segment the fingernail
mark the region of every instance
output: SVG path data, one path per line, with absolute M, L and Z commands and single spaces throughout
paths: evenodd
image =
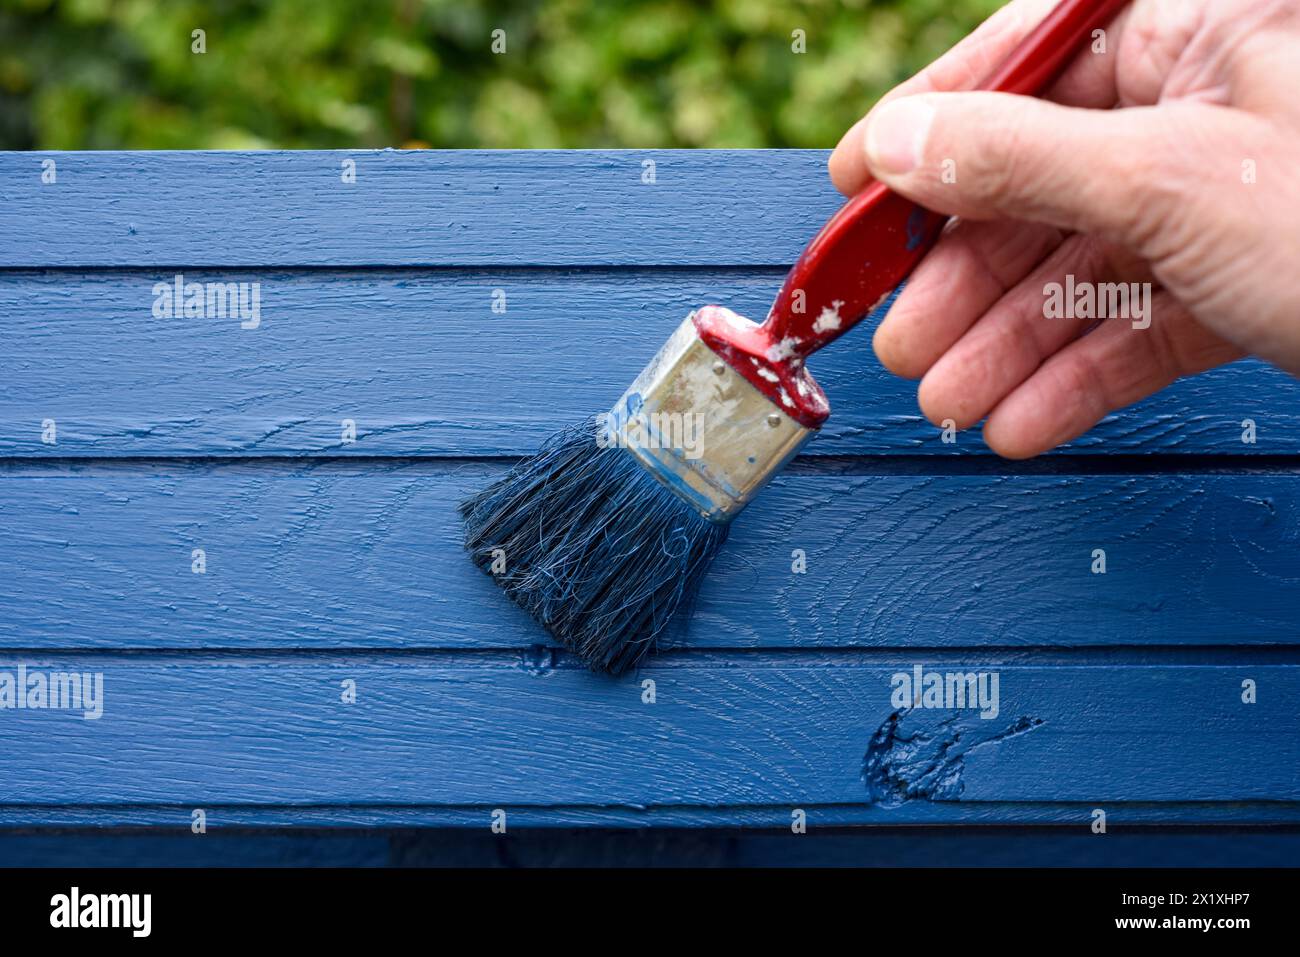
M 916 169 L 923 161 L 926 143 L 935 113 L 933 106 L 923 98 L 912 96 L 884 104 L 870 120 L 865 139 L 865 147 L 869 164 L 873 169 L 883 173 L 904 174 Z

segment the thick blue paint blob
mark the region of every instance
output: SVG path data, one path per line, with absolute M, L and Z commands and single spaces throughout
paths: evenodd
M 706 569 L 727 537 L 729 526 L 711 523 L 659 482 L 624 448 L 597 444 L 597 422 L 594 418 L 582 426 L 558 433 L 534 456 L 520 463 L 505 477 L 462 504 L 466 548 L 479 568 L 490 574 L 506 594 L 594 670 L 619 674 L 638 663 L 670 625 L 677 610 L 692 601 Z

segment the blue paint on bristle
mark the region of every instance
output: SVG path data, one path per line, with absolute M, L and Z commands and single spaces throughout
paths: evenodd
M 598 443 L 595 417 L 582 426 L 565 430 L 550 439 L 537 454 L 518 464 L 509 474 L 462 504 L 466 547 L 475 563 L 492 577 L 506 594 L 592 669 L 618 674 L 637 664 L 669 627 L 677 610 L 693 600 L 705 571 L 728 536 L 729 526 L 709 521 L 652 476 L 627 449 Z M 504 570 L 494 574 L 493 565 L 498 555 L 504 560 Z
M 729 525 L 710 522 L 653 476 L 625 448 L 597 443 L 598 421 L 595 416 L 585 424 L 556 434 L 533 456 L 520 463 L 505 477 L 461 504 L 466 547 L 475 563 L 493 578 L 506 594 L 592 669 L 618 674 L 637 664 L 669 629 L 677 612 L 692 602 L 707 568 L 728 536 Z M 868 322 L 882 320 L 904 287 L 901 283 L 869 314 Z M 505 570 L 493 572 L 499 554 L 504 558 Z

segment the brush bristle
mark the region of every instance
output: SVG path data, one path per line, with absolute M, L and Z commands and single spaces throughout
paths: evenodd
M 636 457 L 623 448 L 598 443 L 595 417 L 582 426 L 565 430 L 550 439 L 537 454 L 517 465 L 509 474 L 462 504 L 466 547 L 476 564 L 493 577 L 506 594 L 592 669 L 617 674 L 629 669 L 654 647 L 680 607 L 692 601 L 704 572 L 727 537 L 728 526 L 707 520 L 651 475 Z

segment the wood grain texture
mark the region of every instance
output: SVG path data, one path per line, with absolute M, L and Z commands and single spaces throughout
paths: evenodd
M 761 317 L 791 260 L 837 205 L 820 152 L 365 152 L 0 154 L 0 667 L 104 672 L 105 716 L 94 722 L 66 712 L 0 710 L 0 827 L 112 825 L 189 828 L 191 808 L 206 807 L 211 826 L 487 827 L 492 808 L 508 808 L 512 826 L 789 826 L 791 807 L 805 808 L 810 824 L 1087 824 L 1100 805 L 1114 824 L 1300 822 L 1300 655 L 1295 609 L 1300 606 L 1300 385 L 1280 372 L 1248 360 L 1175 385 L 1038 463 L 1003 464 L 972 433 L 947 446 L 917 412 L 914 387 L 880 371 L 865 331 L 840 342 L 813 366 L 835 409 L 827 428 L 737 524 L 688 624 L 642 672 L 618 681 L 588 674 L 560 652 L 461 555 L 455 504 L 560 427 L 608 406 L 690 307 L 713 301 Z M 893 707 L 889 677 L 914 666 L 1000 674 L 1000 714 Z M 191 282 L 260 282 L 261 320 L 153 318 L 153 285 L 180 272 Z M 44 158 L 58 161 L 58 183 L 40 184 Z M 1258 705 L 1240 702 L 1244 679 L 1258 682 Z M 41 443 L 43 420 L 57 422 L 57 444 Z M 191 573 L 192 549 L 205 550 L 206 574 Z M 1241 443 L 1243 419 L 1256 422 L 1257 444 Z M 1106 549 L 1107 574 L 1090 572 L 1096 548 Z M 339 701 L 346 679 L 357 681 L 357 703 Z M 643 679 L 656 681 L 656 704 L 642 704 Z M 344 161 L 356 161 L 357 183 L 340 181 Z M 356 422 L 357 442 L 342 441 L 342 419 Z M 655 160 L 655 184 L 642 183 L 643 160 Z
M 827 151 L 727 151 L 691 150 L 613 151 L 379 151 L 51 153 L 0 153 L 4 201 L 0 206 L 0 266 L 113 266 L 528 265 L 788 265 L 842 201 L 826 175 Z M 42 160 L 57 162 L 57 183 L 42 184 Z M 344 161 L 355 162 L 356 183 L 343 183 Z M 654 161 L 654 184 L 642 182 L 646 161 Z
M 28 669 L 103 673 L 104 709 L 98 721 L 67 711 L 7 711 L 0 722 L 0 764 L 9 805 L 325 805 L 657 807 L 784 807 L 874 805 L 892 810 L 915 803 L 1298 801 L 1300 776 L 1293 764 L 1278 760 L 1300 729 L 1293 703 L 1300 689 L 1297 665 L 1094 667 L 972 664 L 1000 675 L 1000 714 L 986 721 L 974 711 L 915 710 L 903 717 L 895 771 L 918 785 L 903 798 L 882 799 L 871 788 L 865 760 L 879 729 L 892 721 L 891 673 L 910 668 L 910 660 L 848 665 L 801 659 L 657 661 L 634 676 L 615 681 L 570 668 L 527 667 L 510 658 L 449 659 L 440 657 L 154 656 L 106 654 L 23 658 Z M 1241 703 L 1241 681 L 1249 676 L 1259 684 L 1259 703 Z M 928 783 L 933 752 L 944 755 L 943 787 Z M 357 702 L 342 703 L 340 688 L 355 681 Z M 655 681 L 655 704 L 642 703 L 646 679 Z M 1035 725 L 1023 734 L 1005 731 L 1026 719 Z M 0 670 L 16 670 L 19 660 L 5 655 Z
M 690 624 L 669 645 L 691 648 L 1150 646 L 1289 644 L 1297 642 L 1300 475 L 875 476 L 796 473 L 783 476 L 743 515 L 707 580 Z M 445 466 L 400 461 L 303 463 L 14 465 L 1 472 L 0 565 L 7 586 L 0 594 L 0 648 L 523 648 L 548 639 L 462 555 L 456 503 L 500 472 L 493 464 Z M 205 574 L 190 571 L 194 548 L 205 550 Z M 1091 572 L 1096 548 L 1106 550 L 1107 573 Z M 805 552 L 806 573 L 792 572 L 795 549 Z
M 6 348 L 0 352 L 0 455 L 19 457 L 182 455 L 521 455 L 532 451 L 555 430 L 612 404 L 690 308 L 716 301 L 761 317 L 781 280 L 781 270 L 736 270 L 268 271 L 185 272 L 191 282 L 261 282 L 260 327 L 242 330 L 238 319 L 153 318 L 155 282 L 172 283 L 175 272 L 163 269 L 137 272 L 0 271 L 0 321 L 6 325 Z M 1059 454 L 1191 454 L 1257 457 L 1300 453 L 1300 382 L 1252 360 L 1184 381 L 1133 408 L 1118 412 Z M 863 330 L 840 341 L 813 362 L 814 372 L 832 400 L 833 416 L 807 450 L 812 455 L 909 454 L 990 455 L 976 430 L 947 445 L 916 408 L 915 385 L 883 372 Z M 42 423 L 51 418 L 57 425 L 57 443 L 42 443 Z M 1256 444 L 1242 443 L 1242 421 L 1256 422 Z M 357 442 L 342 442 L 342 420 L 356 422 Z M 491 312 L 495 289 L 506 294 L 506 314 Z
M 811 829 L 859 826 L 973 825 L 978 826 L 1059 825 L 1088 828 L 1097 804 L 1086 802 L 1029 803 L 1025 802 L 975 803 L 916 801 L 893 807 L 874 805 L 802 805 Z M 483 806 L 417 805 L 207 805 L 209 830 L 227 828 L 490 828 L 492 808 Z M 528 805 L 509 808 L 509 826 L 517 832 L 548 828 L 691 828 L 726 832 L 733 828 L 776 829 L 789 833 L 792 818 L 790 806 L 640 807 Z M 0 805 L 0 828 L 90 828 L 127 827 L 190 832 L 192 808 L 169 805 Z M 1190 802 L 1112 803 L 1105 808 L 1110 825 L 1182 825 L 1215 826 L 1296 824 L 1300 819 L 1295 802 Z

